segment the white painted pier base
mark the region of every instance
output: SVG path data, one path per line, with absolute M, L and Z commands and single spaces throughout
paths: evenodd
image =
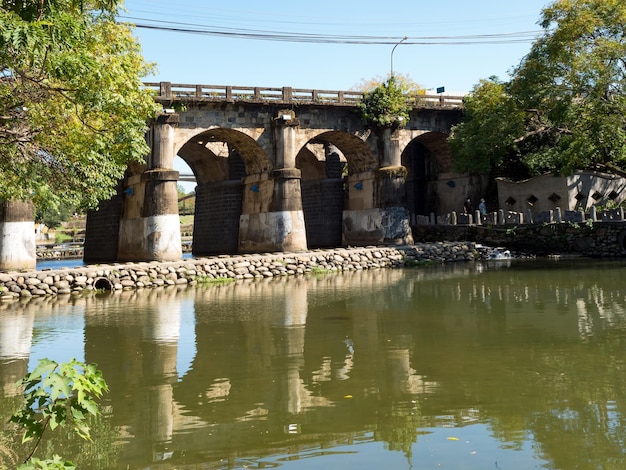
M 0 206 L 0 270 L 5 271 L 15 271 L 32 270 L 36 269 L 36 249 L 33 204 L 29 201 L 1 201 Z

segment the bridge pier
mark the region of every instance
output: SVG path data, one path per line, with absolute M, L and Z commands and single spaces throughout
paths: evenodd
M 239 230 L 239 253 L 298 251 L 307 250 L 306 232 L 302 207 L 300 184 L 300 170 L 293 168 L 274 171 L 271 176 L 266 174 L 249 176 L 244 179 L 244 191 Z
M 5 271 L 15 270 L 19 271 L 36 269 L 36 251 L 34 217 L 34 208 L 31 201 L 4 200 L 0 202 L 0 270 Z
M 174 128 L 178 122 L 178 114 L 162 114 L 152 123 L 150 136 L 152 151 L 147 161 L 147 170 L 128 179 L 125 191 L 128 196 L 125 200 L 119 231 L 118 260 L 123 261 L 177 261 L 182 259 L 182 252 L 177 186 L 179 172 L 172 170 L 175 155 L 174 144 Z
M 301 192 L 301 171 L 295 167 L 296 157 L 295 132 L 299 123 L 292 111 L 279 112 L 275 121 L 275 159 L 276 169 L 270 174 L 252 175 L 244 178 L 243 202 L 239 230 L 239 249 L 240 253 L 263 252 L 303 251 L 307 249 L 307 243 Z
M 413 243 L 410 221 L 410 214 L 406 202 L 405 188 L 408 171 L 401 163 L 401 149 L 398 134 L 388 127 L 382 133 L 382 143 L 381 168 L 357 174 L 350 175 L 346 187 L 348 193 L 347 204 L 344 210 L 342 227 L 344 244 L 356 246 L 387 244 L 408 244 Z

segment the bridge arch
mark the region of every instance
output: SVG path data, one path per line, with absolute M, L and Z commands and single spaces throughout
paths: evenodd
M 359 173 L 371 170 L 378 167 L 378 158 L 371 150 L 367 142 L 357 135 L 351 133 L 339 131 L 327 131 L 319 134 L 307 142 L 307 145 L 313 145 L 317 144 L 334 146 L 344 156 L 347 163 L 347 172 L 350 174 Z
M 238 253 L 239 220 L 242 210 L 243 186 L 242 179 L 248 175 L 268 173 L 273 167 L 269 157 L 254 139 L 240 131 L 222 128 L 213 128 L 199 133 L 188 139 L 180 148 L 177 153 L 188 165 L 196 178 L 196 197 L 192 251 L 193 255 L 204 255 L 221 253 L 230 254 Z
M 184 142 L 177 151 L 178 155 L 187 163 L 194 173 L 198 182 L 206 182 L 233 179 L 229 175 L 234 172 L 238 175 L 243 170 L 245 174 L 234 177 L 241 177 L 247 175 L 263 173 L 271 171 L 273 167 L 270 157 L 253 138 L 238 130 L 217 127 L 197 133 Z M 231 156 L 243 164 L 244 168 L 235 169 L 228 167 L 228 160 Z
M 296 166 L 301 172 L 301 194 L 307 241 L 309 248 L 320 248 L 341 246 L 342 242 L 343 213 L 346 196 L 345 185 L 345 178 L 348 174 L 361 173 L 372 170 L 378 166 L 378 160 L 365 141 L 356 135 L 340 131 L 325 131 L 313 137 L 301 148 L 296 157 Z
M 416 215 L 428 215 L 432 212 L 438 213 L 442 202 L 442 189 L 438 183 L 441 175 L 450 174 L 453 169 L 453 160 L 447 141 L 448 134 L 435 131 L 423 133 L 415 137 L 404 147 L 401 157 L 402 165 L 407 168 L 408 172 L 405 188 L 407 206 L 412 222 Z

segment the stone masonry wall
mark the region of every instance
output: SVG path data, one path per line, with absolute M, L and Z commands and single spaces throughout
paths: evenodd
M 474 260 L 476 253 L 475 244 L 462 242 L 421 244 L 399 247 L 374 247 L 307 251 L 300 253 L 286 253 L 255 255 L 220 256 L 185 260 L 178 262 L 148 262 L 85 267 L 60 270 L 18 273 L 0 273 L 0 302 L 28 301 L 32 299 L 87 294 L 102 291 L 117 291 L 143 289 L 158 289 L 170 286 L 183 286 L 229 279 L 242 282 L 286 276 L 310 275 L 318 273 L 404 267 L 426 262 L 453 262 Z
M 119 193 L 109 200 L 101 202 L 97 211 L 90 211 L 87 219 L 85 232 L 84 255 L 85 262 L 112 262 L 117 260 L 118 252 L 119 234 L 123 200 L 123 195 Z
M 620 222 L 569 222 L 538 224 L 475 225 L 419 225 L 413 227 L 413 235 L 415 240 L 421 242 L 430 242 L 443 240 L 454 241 L 463 240 L 493 246 L 503 246 L 513 249 L 530 251 L 539 255 L 562 253 L 573 253 L 593 257 L 611 257 L 626 256 L 626 221 Z
M 238 249 L 239 217 L 241 213 L 242 201 L 242 195 L 241 182 L 231 180 L 197 187 L 194 224 L 194 237 L 193 252 L 198 255 L 213 254 L 217 253 L 226 254 L 236 253 Z
M 312 248 L 341 246 L 342 238 L 341 230 L 344 199 L 343 181 L 339 179 L 321 179 L 319 180 L 302 180 L 301 185 L 303 212 L 304 213 L 308 247 Z

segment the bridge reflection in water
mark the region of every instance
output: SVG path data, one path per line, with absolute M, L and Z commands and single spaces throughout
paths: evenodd
M 489 265 L 472 264 L 403 270 L 384 270 L 205 287 L 121 293 L 117 295 L 4 305 L 0 311 L 0 418 L 5 419 L 15 403 L 14 383 L 42 356 L 62 361 L 72 356 L 99 364 L 111 388 L 104 402 L 105 418 L 95 426 L 95 445 L 59 440 L 56 450 L 85 468 L 174 468 L 311 467 L 408 468 L 494 468 L 529 468 L 544 464 L 552 468 L 593 468 L 610 460 L 614 468 L 624 467 L 626 379 L 624 372 L 626 287 L 619 281 L 624 262 L 510 262 Z

